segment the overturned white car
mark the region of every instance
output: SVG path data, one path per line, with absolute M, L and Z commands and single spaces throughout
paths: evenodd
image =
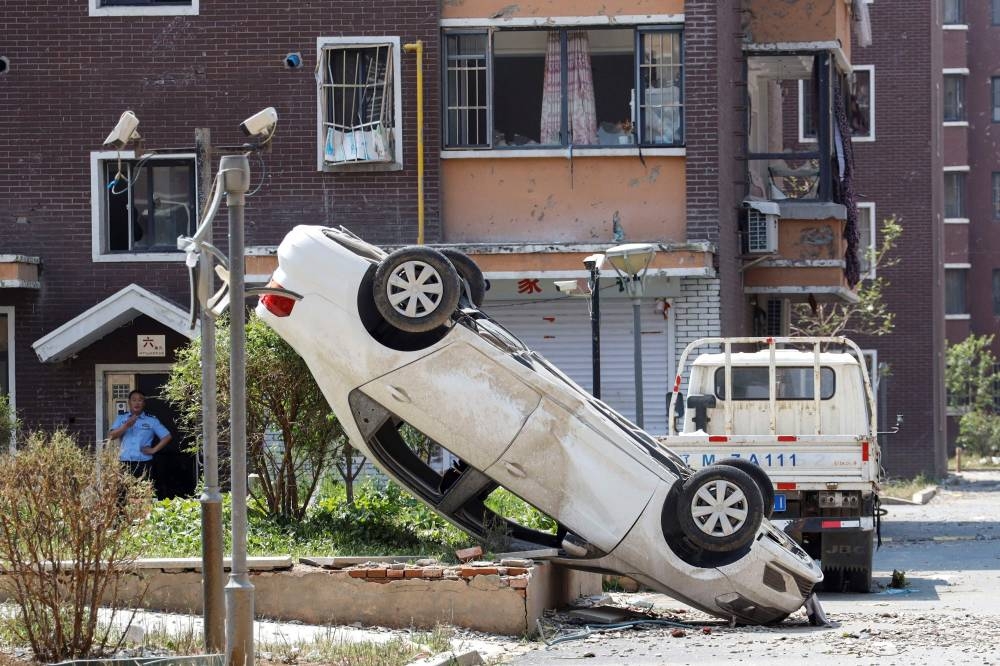
M 773 508 L 764 506 L 761 485 L 771 483 L 748 463 L 718 464 L 696 472 L 644 432 L 588 393 L 477 308 L 485 293 L 482 273 L 468 257 L 454 251 L 409 246 L 389 254 L 342 229 L 300 225 L 289 233 L 278 250 L 279 265 L 269 287 L 282 292 L 263 295 L 256 311 L 304 358 L 352 442 L 381 469 L 453 523 L 480 538 L 500 536 L 507 550 L 551 549 L 554 560 L 581 569 L 624 574 L 715 615 L 745 623 L 774 623 L 801 607 L 823 575 L 811 558 L 765 518 Z M 496 515 L 483 501 L 501 485 L 558 522 L 556 534 L 529 529 Z M 406 443 L 400 431 L 407 424 L 461 461 L 442 475 Z

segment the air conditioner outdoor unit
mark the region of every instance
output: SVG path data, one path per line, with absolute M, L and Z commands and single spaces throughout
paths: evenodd
M 779 206 L 772 202 L 745 201 L 744 204 L 747 208 L 746 245 L 746 251 L 753 254 L 772 253 L 777 252 L 777 222 L 779 215 Z

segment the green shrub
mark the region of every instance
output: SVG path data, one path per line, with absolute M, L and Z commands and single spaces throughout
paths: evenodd
M 8 627 L 18 640 L 30 645 L 36 659 L 47 662 L 102 655 L 117 644 L 110 634 L 111 621 L 106 617 L 98 624 L 98 608 L 109 603 L 114 607 L 122 581 L 137 554 L 134 534 L 149 505 L 152 490 L 148 482 L 139 481 L 123 470 L 110 446 L 97 457 L 81 449 L 65 431 L 48 435 L 33 433 L 19 451 L 0 455 L 0 560 L 3 564 L 0 586 L 17 609 Z
M 983 411 L 976 410 L 965 413 L 961 417 L 959 425 L 959 433 L 956 439 L 956 445 L 962 447 L 965 451 L 978 456 L 989 456 L 998 455 L 997 451 L 1000 447 L 1000 415 Z

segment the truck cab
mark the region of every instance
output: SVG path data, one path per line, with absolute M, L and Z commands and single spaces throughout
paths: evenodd
M 878 514 L 878 492 L 881 473 L 873 392 L 862 352 L 852 341 L 841 337 L 805 338 L 706 338 L 691 343 L 682 355 L 671 401 L 671 413 L 676 415 L 663 442 L 696 470 L 728 458 L 741 458 L 765 470 L 775 488 L 771 518 L 823 565 L 825 590 L 869 592 Z M 680 393 L 685 373 L 687 377 L 686 394 Z

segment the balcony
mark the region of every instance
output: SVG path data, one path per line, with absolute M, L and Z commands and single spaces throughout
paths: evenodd
M 756 252 L 744 254 L 743 282 L 745 294 L 766 294 L 773 298 L 787 298 L 793 301 L 804 301 L 811 297 L 817 301 L 856 301 L 856 295 L 849 286 L 844 275 L 846 244 L 843 233 L 846 222 L 846 209 L 843 205 L 826 202 L 784 202 L 774 205 L 779 211 L 779 217 L 774 225 L 769 246 L 760 242 L 749 247 Z
M 838 48 L 846 60 L 850 60 L 852 13 L 851 9 L 852 3 L 848 0 L 813 0 L 809 2 L 789 2 L 785 0 L 744 0 L 744 32 L 754 48 L 780 45 L 781 50 L 821 44 L 826 48 Z
M 0 288 L 11 288 L 40 289 L 39 268 L 40 258 L 21 255 L 9 255 L 0 255 Z

